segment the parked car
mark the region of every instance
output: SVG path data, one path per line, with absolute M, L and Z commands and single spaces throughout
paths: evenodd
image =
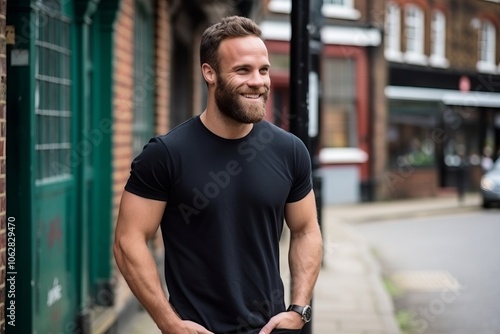
M 498 158 L 491 169 L 483 175 L 480 185 L 482 198 L 482 204 L 483 208 L 489 208 L 492 203 L 496 202 L 500 203 L 500 158 Z

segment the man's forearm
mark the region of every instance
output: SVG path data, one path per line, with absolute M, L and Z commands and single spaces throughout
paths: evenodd
M 114 249 L 115 256 L 118 266 L 131 290 L 150 315 L 161 330 L 172 326 L 181 321 L 170 305 L 163 289 L 156 264 L 145 242 L 143 245 L 131 247 L 130 243 L 127 247 L 122 247 L 116 243 Z
M 312 297 L 313 290 L 320 270 L 322 259 L 322 238 L 319 226 L 318 228 L 299 234 L 292 234 L 290 244 L 289 261 L 291 276 L 291 301 L 293 304 L 304 305 L 309 303 Z

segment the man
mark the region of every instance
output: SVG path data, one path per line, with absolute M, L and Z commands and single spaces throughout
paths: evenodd
M 310 299 L 319 271 L 322 252 L 322 240 L 316 216 L 316 207 L 311 184 L 311 166 L 308 151 L 298 138 L 263 120 L 270 84 L 268 54 L 258 26 L 250 19 L 232 16 L 210 27 L 203 34 L 200 48 L 201 70 L 208 87 L 207 107 L 205 111 L 173 129 L 167 134 L 152 139 L 132 164 L 132 170 L 122 198 L 116 230 L 114 249 L 116 261 L 131 289 L 164 334 L 247 333 L 251 334 L 298 333 L 310 316 Z M 292 289 L 290 312 L 284 305 L 284 289 L 279 270 L 279 241 L 285 219 L 291 231 L 289 259 Z M 154 260 L 150 254 L 146 243 L 155 233 L 160 225 L 165 249 L 165 275 L 170 298 L 165 297 Z

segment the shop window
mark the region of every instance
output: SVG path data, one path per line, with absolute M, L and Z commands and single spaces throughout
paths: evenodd
M 351 20 L 355 20 L 359 19 L 361 15 L 359 11 L 354 8 L 354 0 L 323 0 L 322 14 L 326 17 L 345 19 Z
M 435 132 L 437 122 L 438 106 L 434 104 L 425 103 L 418 103 L 413 101 L 405 102 L 400 102 L 392 101 L 390 104 L 389 126 L 387 136 L 390 168 L 396 169 L 407 168 L 417 168 L 435 166 L 436 162 L 436 146 L 440 139 L 439 134 Z
M 405 27 L 406 49 L 404 56 L 406 62 L 419 65 L 426 65 L 427 63 L 426 57 L 424 54 L 424 14 L 421 8 L 414 4 L 408 4 L 405 9 Z
M 385 26 L 385 55 L 388 60 L 393 61 L 402 61 L 402 56 L 400 46 L 400 34 L 401 30 L 400 21 L 400 9 L 398 5 L 394 3 L 388 3 L 386 10 Z
M 135 157 L 142 151 L 143 147 L 154 134 L 154 90 L 155 86 L 154 51 L 154 23 L 151 0 L 137 0 L 134 15 L 134 94 L 133 98 L 134 106 L 133 110 L 134 114 L 133 129 L 133 153 Z
M 495 73 L 496 71 L 495 61 L 496 43 L 496 33 L 494 25 L 488 21 L 482 21 L 480 25 L 479 34 L 479 43 L 478 47 L 479 55 L 478 54 L 479 60 L 477 66 L 478 71 L 482 72 L 486 72 Z
M 324 76 L 323 109 L 321 127 L 321 138 L 323 147 L 327 148 L 332 147 L 357 147 L 356 106 L 356 91 L 355 68 L 355 63 L 352 59 L 338 58 L 329 58 L 324 61 Z
M 446 18 L 443 12 L 436 10 L 432 13 L 431 32 L 431 55 L 429 60 L 431 65 L 437 67 L 443 67 L 445 68 L 449 66 L 449 62 L 446 58 Z

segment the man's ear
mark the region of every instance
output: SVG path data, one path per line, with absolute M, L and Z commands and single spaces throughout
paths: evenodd
M 203 64 L 202 65 L 202 73 L 205 80 L 209 85 L 214 84 L 215 84 L 216 80 L 216 73 L 215 71 L 209 64 L 205 63 Z

